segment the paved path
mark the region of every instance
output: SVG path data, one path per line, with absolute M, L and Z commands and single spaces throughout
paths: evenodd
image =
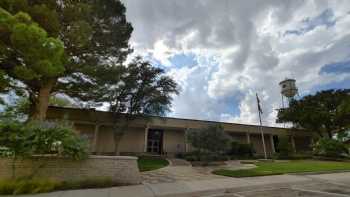
M 173 183 L 146 184 L 133 186 L 117 187 L 105 189 L 99 189 L 81 190 L 57 192 L 37 195 L 27 195 L 24 197 L 112 197 L 198 197 L 271 197 L 293 197 L 297 196 L 310 197 L 343 197 L 350 196 L 350 172 L 345 173 L 328 174 L 316 175 L 281 175 L 260 177 L 238 178 L 224 178 L 207 180 L 193 181 L 180 181 Z
M 226 177 L 215 175 L 211 173 L 213 170 L 218 169 L 226 168 L 235 170 L 255 167 L 254 165 L 248 164 L 241 165 L 238 161 L 230 161 L 226 163 L 228 164 L 224 166 L 198 167 L 192 167 L 190 163 L 186 161 L 179 159 L 170 159 L 170 165 L 161 169 L 152 171 L 144 172 L 141 173 L 143 183 L 155 184 L 160 183 L 171 183 L 179 181 L 191 181 L 206 180 L 226 178 Z

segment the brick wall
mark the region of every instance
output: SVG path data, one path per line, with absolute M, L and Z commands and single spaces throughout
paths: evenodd
M 36 170 L 37 172 L 35 176 L 55 179 L 60 180 L 82 180 L 88 178 L 111 178 L 114 182 L 124 184 L 139 184 L 141 181 L 140 175 L 137 164 L 137 158 L 128 156 L 91 156 L 87 159 L 82 161 L 77 161 L 63 158 L 43 157 L 35 157 L 30 160 L 18 160 L 16 163 L 16 177 L 32 175 Z M 12 159 L 0 158 L 0 179 L 7 178 L 11 178 L 12 174 L 11 166 L 12 162 Z

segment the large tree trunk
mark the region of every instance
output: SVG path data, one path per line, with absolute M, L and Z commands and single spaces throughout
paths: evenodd
M 50 95 L 53 88 L 56 82 L 56 80 L 54 79 L 50 79 L 45 82 L 44 83 L 40 88 L 37 96 L 33 102 L 33 107 L 31 117 L 32 120 L 41 120 L 39 121 L 45 120 L 46 116 L 46 113 L 48 108 Z

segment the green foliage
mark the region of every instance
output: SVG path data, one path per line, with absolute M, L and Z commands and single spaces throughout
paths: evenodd
M 3 122 L 15 120 L 21 122 L 23 122 L 27 120 L 27 114 L 29 113 L 30 107 L 30 102 L 26 99 L 22 97 L 18 99 L 12 104 L 8 104 L 4 105 L 4 112 L 3 110 L 0 114 L 0 120 L 4 121 Z
M 13 102 L 15 103 L 10 104 L 6 104 L 4 105 L 4 109 L 0 114 L 0 120 L 5 121 L 9 121 L 14 120 L 22 122 L 24 122 L 28 120 L 28 115 L 30 112 L 30 102 L 27 98 L 23 97 L 20 97 Z M 66 107 L 73 107 L 76 106 L 67 99 L 59 97 L 52 96 L 49 100 L 49 104 L 53 106 Z
M 76 107 L 76 105 L 66 98 L 59 97 L 55 96 L 51 96 L 49 100 L 49 104 L 52 106 L 65 107 Z
M 101 98 L 96 92 L 101 86 L 105 86 L 107 81 L 113 81 L 115 86 L 119 81 L 120 71 L 124 67 L 122 64 L 131 50 L 127 44 L 133 30 L 131 24 L 126 21 L 125 8 L 121 2 L 107 0 L 97 1 L 93 0 L 79 1 L 42 1 L 14 0 L 1 0 L 0 6 L 0 91 L 5 92 L 13 90 L 18 94 L 24 95 L 30 99 L 32 117 L 41 120 L 45 118 L 47 108 L 46 108 L 51 92 L 60 93 L 85 101 L 95 103 L 110 102 L 110 97 Z
M 20 157 L 30 156 L 32 152 L 32 145 L 30 141 L 28 141 L 28 132 L 22 124 L 18 122 L 5 122 L 0 124 L 0 146 L 7 148 L 6 151 L 9 152 L 15 157 L 22 156 Z
M 0 44 L 2 44 L 1 48 L 7 48 L 2 58 L 2 61 L 9 59 L 14 56 L 18 59 L 12 62 L 0 62 L 1 63 L 7 63 L 7 69 L 13 64 L 12 69 L 7 72 L 8 75 L 12 77 L 23 81 L 36 79 L 43 80 L 48 77 L 55 77 L 63 73 L 65 69 L 63 65 L 65 64 L 64 53 L 64 44 L 59 40 L 48 36 L 46 31 L 36 23 L 32 21 L 31 17 L 26 13 L 22 12 L 12 15 L 0 7 L 0 14 L 2 18 L 0 25 L 1 29 L 4 29 Z
M 349 147 L 340 141 L 339 141 L 335 139 L 328 139 L 322 138 L 315 144 L 314 149 L 313 151 L 315 155 L 320 156 L 337 158 L 338 157 L 343 157 L 348 155 L 349 153 Z
M 25 124 L 14 121 L 8 121 L 4 122 L 0 122 L 0 146 L 3 150 L 1 156 L 9 156 L 13 159 L 12 166 L 12 173 L 14 178 L 16 175 L 15 161 L 19 158 L 29 158 L 34 155 L 43 154 L 54 154 L 75 159 L 83 159 L 87 157 L 88 153 L 87 141 L 81 138 L 76 134 L 74 132 L 72 128 L 62 124 L 51 122 L 30 122 Z
M 293 148 L 289 137 L 280 137 L 277 149 L 278 149 L 278 153 L 276 153 L 278 159 L 290 159 L 293 155 Z
M 87 153 L 87 145 L 86 140 L 81 138 L 68 126 L 62 124 L 58 124 L 54 122 L 32 122 L 25 124 L 17 122 L 2 122 L 0 125 L 0 145 L 9 149 L 7 150 L 11 152 L 15 155 L 23 157 L 26 156 L 31 156 L 35 154 L 44 154 L 55 153 L 60 155 L 76 159 L 81 159 L 86 157 Z
M 103 188 L 117 186 L 121 185 L 114 182 L 109 178 L 101 178 L 95 177 L 97 178 L 90 178 L 77 181 L 59 181 L 47 179 L 38 178 L 32 179 L 23 178 L 4 180 L 0 180 L 0 195 L 12 195 L 29 194 L 33 194 L 49 192 L 60 190 L 86 189 L 91 188 Z
M 109 97 L 111 106 L 110 107 L 110 111 L 118 113 L 125 113 L 135 115 L 143 114 L 154 115 L 164 115 L 165 112 L 169 111 L 173 95 L 178 93 L 178 88 L 176 82 L 171 78 L 165 75 L 163 69 L 154 67 L 148 62 L 143 60 L 139 57 L 137 57 L 121 72 L 123 73 L 118 80 L 118 85 L 101 89 L 96 92 L 100 95 L 102 99 L 107 96 Z
M 229 146 L 230 138 L 224 131 L 222 126 L 220 125 L 212 125 L 207 128 L 197 129 L 190 129 L 186 131 L 186 138 L 189 143 L 200 152 L 206 152 L 221 153 L 226 152 Z
M 251 144 L 240 143 L 236 141 L 232 141 L 231 144 L 231 146 L 228 152 L 229 155 L 234 158 L 250 157 L 254 157 L 253 156 L 255 152 L 253 145 Z
M 49 180 L 33 179 L 34 180 L 18 179 L 9 179 L 11 180 L 6 180 L 0 181 L 0 194 L 3 195 L 10 195 L 29 194 L 33 194 L 53 191 L 55 187 L 57 183 L 57 182 Z
M 290 103 L 289 108 L 284 109 L 280 110 L 278 114 L 278 118 L 277 122 L 281 123 L 286 122 L 291 122 L 298 127 L 303 128 L 307 130 L 312 132 L 316 132 L 322 138 L 326 132 L 330 138 L 333 136 L 333 133 L 346 131 L 350 129 L 350 92 L 349 88 L 344 90 L 329 90 L 318 92 L 314 95 L 306 96 L 299 100 L 294 100 Z

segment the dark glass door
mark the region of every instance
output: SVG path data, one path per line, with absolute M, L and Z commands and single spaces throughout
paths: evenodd
M 147 139 L 147 152 L 155 154 L 160 154 L 162 153 L 163 141 L 163 130 L 157 129 L 149 129 Z

